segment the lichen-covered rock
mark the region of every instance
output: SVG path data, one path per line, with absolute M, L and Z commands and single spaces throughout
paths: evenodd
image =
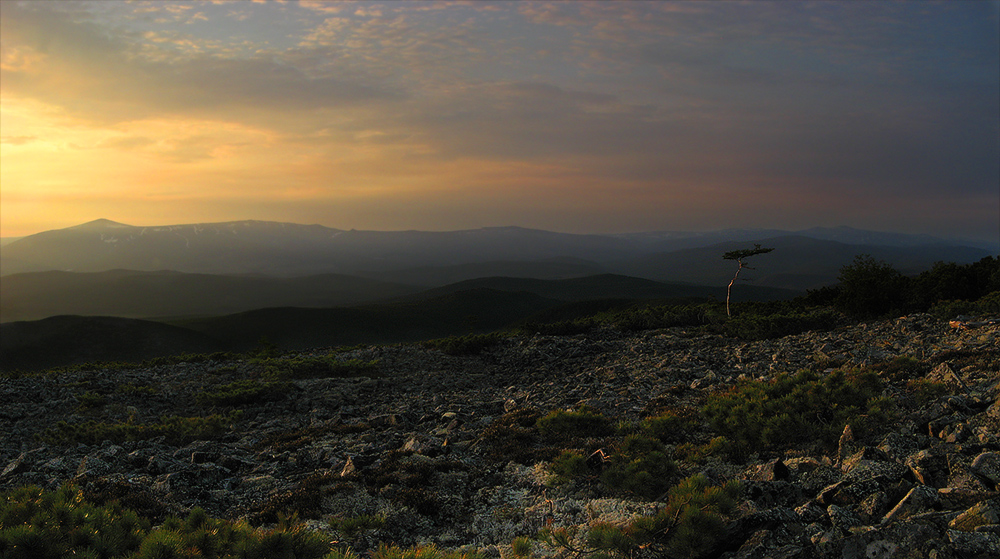
M 919 482 L 924 485 L 937 488 L 946 487 L 949 473 L 949 452 L 945 446 L 939 445 L 911 454 L 906 460 L 906 464 Z
M 1000 557 L 1000 535 L 986 532 L 967 532 L 955 530 L 948 530 L 948 540 L 954 547 L 955 551 L 959 557 L 963 558 L 978 559 L 988 559 Z
M 931 510 L 937 502 L 937 491 L 932 488 L 925 486 L 917 486 L 910 490 L 907 494 L 883 519 L 882 523 L 904 520 L 909 517 Z
M 970 466 L 970 470 L 981 477 L 985 481 L 990 482 L 995 490 L 1000 484 L 1000 453 L 992 452 L 983 452 L 977 456 L 972 462 Z
M 330 519 L 372 515 L 385 522 L 350 541 L 357 551 L 370 551 L 381 542 L 479 548 L 495 559 L 507 555 L 511 541 L 549 526 L 577 529 L 579 539 L 597 521 L 621 525 L 663 509 L 668 503 L 600 489 L 600 463 L 566 485 L 555 485 L 551 462 L 567 444 L 585 457 L 600 449 L 612 455 L 621 437 L 578 437 L 571 442 L 540 440 L 535 421 L 548 411 L 587 405 L 617 422 L 624 433 L 641 431 L 642 420 L 667 411 L 695 418 L 663 441 L 678 470 L 667 486 L 699 472 L 717 486 L 733 478 L 744 482 L 734 510 L 728 516 L 723 558 L 988 558 L 996 546 L 1000 457 L 996 454 L 1000 373 L 989 359 L 1000 326 L 956 332 L 926 314 L 756 342 L 738 342 L 719 335 L 673 329 L 635 333 L 606 328 L 575 336 L 508 337 L 479 356 L 452 356 L 416 345 L 362 347 L 346 351 L 314 350 L 310 354 L 377 363 L 371 377 L 292 380 L 286 391 L 240 405 L 243 414 L 210 437 L 132 436 L 117 442 L 53 441 L 45 436 L 61 421 L 78 426 L 92 420 L 118 426 L 151 425 L 228 413 L 232 407 L 199 405 L 198 393 L 252 377 L 260 363 L 247 359 L 122 368 L 0 380 L 0 489 L 33 483 L 51 489 L 74 479 L 89 496 L 126 499 L 160 518 L 201 506 L 214 516 L 245 519 L 255 524 L 275 523 L 278 513 L 297 511 L 310 526 L 330 531 Z M 922 372 L 894 381 L 883 393 L 910 411 L 889 425 L 835 425 L 832 439 L 749 449 L 726 446 L 697 414 L 709 395 L 732 389 L 738 378 L 768 382 L 777 374 L 811 366 L 819 355 L 847 359 L 845 367 L 878 372 L 882 359 L 911 355 L 950 388 L 917 406 L 906 381 L 927 381 Z M 85 391 L 103 394 L 108 404 L 81 413 L 75 409 Z M 538 559 L 554 558 L 560 551 L 535 542 L 533 550 Z
M 1000 514 L 998 514 L 998 509 L 993 503 L 986 501 L 982 501 L 964 511 L 948 524 L 951 529 L 969 532 L 974 531 L 978 526 L 995 525 L 1000 523 Z

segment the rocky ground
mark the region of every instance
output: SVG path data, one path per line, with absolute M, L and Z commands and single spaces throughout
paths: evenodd
M 870 439 L 855 438 L 848 428 L 836 448 L 813 445 L 754 454 L 738 463 L 719 458 L 680 464 L 683 476 L 701 472 L 713 480 L 743 479 L 741 502 L 713 555 L 733 558 L 794 557 L 1000 557 L 1000 325 L 957 328 L 927 315 L 912 316 L 759 342 L 743 342 L 694 330 L 674 329 L 628 333 L 607 329 L 577 336 L 508 337 L 477 355 L 453 356 L 417 345 L 365 347 L 335 354 L 334 358 L 375 363 L 363 376 L 293 380 L 247 403 L 227 405 L 198 395 L 258 374 L 261 363 L 248 359 L 193 362 L 138 368 L 119 367 L 0 380 L 0 486 L 1 490 L 32 484 L 52 489 L 72 479 L 94 499 L 117 499 L 157 519 L 201 506 L 212 515 L 269 524 L 288 511 L 362 551 L 381 541 L 479 549 L 492 556 L 508 556 L 513 538 L 534 535 L 545 526 L 584 526 L 599 521 L 620 522 L 655 511 L 662 503 L 609 494 L 585 480 L 553 485 L 548 465 L 554 454 L 541 440 L 524 438 L 523 449 L 496 446 L 506 422 L 521 410 L 551 411 L 588 405 L 619 422 L 638 421 L 656 409 L 700 405 L 707 395 L 748 379 L 766 380 L 779 373 L 836 361 L 858 369 L 907 355 L 927 364 L 926 377 L 949 388 Z M 162 424 L 164 416 L 207 417 L 217 414 L 220 432 L 201 440 L 163 435 L 145 439 L 136 426 Z M 61 420 L 72 426 L 115 426 L 134 435 L 110 440 L 58 439 Z M 367 515 L 384 519 L 375 526 L 350 532 L 329 523 Z M 535 543 L 536 556 L 561 552 Z

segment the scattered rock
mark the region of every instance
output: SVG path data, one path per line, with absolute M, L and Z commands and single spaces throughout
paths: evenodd
M 1000 453 L 992 452 L 985 452 L 978 455 L 972 462 L 970 466 L 971 471 L 980 476 L 987 482 L 992 484 L 993 488 L 997 489 L 1000 484 Z
M 974 531 L 978 526 L 995 525 L 1000 523 L 1000 516 L 996 507 L 992 504 L 983 500 L 960 514 L 948 524 L 951 529 L 969 532 Z
M 322 528 L 331 516 L 374 515 L 388 519 L 366 544 L 371 550 L 379 541 L 488 549 L 494 559 L 504 557 L 513 537 L 534 535 L 544 526 L 584 527 L 598 521 L 618 523 L 661 509 L 665 504 L 597 493 L 592 482 L 549 488 L 547 465 L 560 450 L 530 439 L 535 420 L 549 410 L 589 406 L 631 425 L 665 409 L 699 409 L 709 392 L 731 389 L 738 378 L 766 380 L 811 365 L 818 356 L 845 360 L 848 367 L 868 367 L 897 356 L 912 356 L 935 367 L 925 378 L 945 383 L 952 394 L 934 398 L 894 424 L 879 426 L 877 438 L 864 423 L 844 427 L 836 448 L 817 442 L 790 449 L 761 449 L 736 463 L 718 456 L 679 465 L 681 476 L 703 473 L 715 483 L 740 478 L 745 488 L 717 555 L 726 558 L 890 558 L 902 556 L 956 558 L 1000 556 L 999 419 L 1000 371 L 977 353 L 994 351 L 1000 324 L 955 330 L 925 314 L 752 343 L 677 329 L 628 333 L 607 328 L 575 336 L 510 337 L 478 356 L 451 356 L 415 345 L 362 347 L 340 352 L 317 349 L 310 354 L 379 363 L 373 377 L 296 380 L 286 396 L 241 404 L 243 414 L 210 441 L 172 440 L 165 436 L 121 442 L 35 443 L 61 421 L 80 426 L 92 419 L 120 425 L 158 423 L 163 417 L 198 418 L 231 410 L 198 405 L 197 392 L 251 377 L 256 365 L 248 360 L 192 362 L 143 368 L 110 368 L 60 375 L 0 379 L 0 490 L 34 483 L 53 490 L 68 480 L 160 514 L 178 514 L 200 505 L 212 515 L 258 521 L 292 503 L 305 519 Z M 595 439 L 579 443 L 588 477 L 596 479 L 614 458 L 614 441 Z M 77 396 L 87 392 L 106 394 L 107 404 L 89 416 L 76 411 Z M 703 443 L 704 427 L 688 429 L 668 446 Z M 899 381 L 885 395 L 907 399 Z

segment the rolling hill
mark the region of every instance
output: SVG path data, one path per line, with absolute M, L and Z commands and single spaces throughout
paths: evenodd
M 547 298 L 562 301 L 579 301 L 609 299 L 623 299 L 724 298 L 726 293 L 725 285 L 715 287 L 674 282 L 662 282 L 614 274 L 602 274 L 591 276 L 558 280 L 543 280 L 531 278 L 487 277 L 464 281 L 402 297 L 401 300 L 419 300 L 472 289 L 488 289 L 510 292 L 528 292 Z M 734 292 L 734 300 L 764 300 L 787 299 L 802 294 L 796 291 L 755 286 L 745 286 L 738 292 Z
M 204 353 L 218 351 L 224 348 L 223 344 L 204 335 L 187 329 L 157 322 L 111 317 L 56 316 L 37 321 L 7 323 L 0 325 L 0 370 L 39 370 L 54 367 L 101 361 L 139 362 L 157 357 L 189 353 Z
M 856 256 L 866 254 L 885 261 L 906 275 L 915 274 L 930 268 L 935 262 L 942 261 L 961 263 L 971 263 L 989 255 L 984 249 L 935 244 L 907 246 L 886 246 L 843 243 L 800 236 L 782 236 L 753 241 L 763 246 L 775 248 L 774 252 L 754 257 L 751 262 L 754 271 L 741 273 L 741 278 L 751 278 L 756 286 L 802 290 L 813 289 L 836 283 L 841 267 L 851 263 Z M 679 281 L 697 284 L 717 285 L 723 279 L 728 282 L 735 270 L 734 263 L 720 258 L 725 252 L 748 247 L 747 243 L 727 242 L 710 246 L 642 256 L 623 260 L 609 267 L 622 274 L 662 281 Z
M 289 278 L 280 277 L 189 274 L 169 271 L 147 272 L 123 270 L 83 273 L 50 271 L 4 276 L 0 290 L 0 319 L 4 322 L 39 319 L 64 314 L 136 318 L 221 315 L 268 307 L 292 306 L 309 307 L 349 306 L 418 292 L 420 288 L 359 277 L 331 274 Z
M 373 277 L 386 282 L 437 286 L 486 275 L 556 278 L 611 272 L 659 280 L 690 281 L 715 285 L 719 278 L 708 281 L 707 273 L 715 273 L 720 255 L 734 246 L 785 238 L 781 247 L 802 249 L 787 259 L 790 270 L 770 268 L 768 273 L 830 276 L 830 267 L 838 268 L 843 251 L 868 252 L 899 266 L 892 258 L 925 262 L 937 260 L 968 261 L 973 251 L 980 258 L 990 253 L 980 243 L 946 241 L 930 237 L 861 231 L 848 228 L 812 229 L 796 233 L 773 230 L 730 230 L 704 233 L 660 232 L 617 235 L 569 234 L 514 227 L 495 227 L 451 232 L 401 231 L 348 231 L 313 225 L 252 221 L 148 227 L 131 226 L 107 220 L 98 220 L 81 225 L 27 236 L 3 246 L 0 252 L 0 274 L 7 276 L 18 273 L 53 271 L 95 272 L 122 269 L 142 271 L 166 270 L 207 274 L 259 274 L 288 277 L 332 273 Z M 689 269 L 673 265 L 682 261 L 697 268 Z M 836 251 L 825 259 L 823 251 Z M 663 256 L 681 252 L 676 258 Z
M 700 299 L 724 296 L 725 289 L 666 283 L 607 274 L 567 280 L 542 280 L 518 278 L 481 278 L 407 295 L 390 302 L 321 308 L 285 307 L 260 308 L 243 312 L 166 320 L 158 322 L 110 317 L 58 316 L 41 320 L 0 323 L 3 347 L 0 351 L 0 367 L 35 368 L 72 364 L 88 360 L 111 361 L 146 359 L 154 356 L 195 351 L 251 350 L 263 339 L 284 349 L 295 349 L 375 343 L 410 342 L 448 336 L 490 332 L 524 323 L 540 316 L 569 317 L 584 310 L 590 312 L 651 299 Z M 773 299 L 794 296 L 795 292 L 748 286 L 737 294 L 740 298 Z M 150 280 L 150 274 L 118 272 L 94 276 L 116 278 L 125 282 L 130 279 Z M 151 274 L 154 279 L 190 280 L 187 274 Z M 206 276 L 208 283 L 221 278 Z

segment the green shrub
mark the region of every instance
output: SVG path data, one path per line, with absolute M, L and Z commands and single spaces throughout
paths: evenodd
M 94 392 L 88 392 L 75 396 L 78 402 L 77 411 L 79 412 L 83 412 L 100 408 L 106 405 L 108 400 L 105 395 Z
M 256 524 L 276 522 L 286 517 L 318 518 L 322 513 L 322 504 L 323 496 L 328 492 L 327 488 L 340 479 L 329 472 L 317 471 L 301 481 L 295 489 L 273 496 L 266 501 L 258 512 L 250 516 L 250 521 Z
M 554 410 L 538 419 L 536 425 L 541 435 L 550 440 L 563 440 L 567 438 L 585 438 L 602 437 L 612 435 L 615 431 L 613 423 L 609 419 L 593 408 L 584 407 L 576 411 Z
M 531 539 L 524 536 L 513 539 L 511 545 L 511 552 L 513 556 L 521 558 L 527 558 L 531 556 L 533 549 L 533 543 Z
M 432 517 L 439 514 L 441 507 L 441 502 L 437 493 L 422 487 L 405 487 L 393 491 L 391 495 L 391 499 L 394 503 L 411 508 L 419 514 Z
M 964 265 L 953 263 L 938 262 L 931 269 L 921 273 L 912 280 L 912 299 L 922 309 L 932 308 L 941 302 L 952 303 L 982 300 L 993 294 L 995 303 L 1000 303 L 995 295 L 1000 291 L 1000 260 L 992 255 L 977 262 Z M 961 314 L 979 314 L 978 310 L 961 311 Z M 1000 311 L 1000 305 L 997 305 L 992 312 Z M 954 314 L 940 318 L 954 318 Z
M 898 356 L 890 361 L 877 365 L 875 368 L 883 378 L 885 378 L 891 382 L 896 382 L 902 380 L 925 375 L 931 369 L 928 364 L 917 360 L 908 356 Z
M 697 409 L 672 409 L 641 421 L 639 427 L 642 433 L 666 443 L 678 443 L 687 439 L 690 433 L 696 429 L 701 421 Z
M 961 315 L 966 315 L 987 318 L 992 318 L 1000 314 L 1000 291 L 995 291 L 973 301 L 961 300 L 942 300 L 935 303 L 929 308 L 928 312 L 937 318 L 944 320 L 953 319 Z
M 216 387 L 213 391 L 202 391 L 196 395 L 196 400 L 199 405 L 232 406 L 237 406 L 282 399 L 292 386 L 287 382 L 264 382 L 248 379 L 244 379 Z
M 248 558 L 271 559 L 319 559 L 331 553 L 325 534 L 306 530 L 291 517 L 279 517 L 277 526 L 270 530 L 255 529 L 243 522 L 236 523 L 211 518 L 200 508 L 193 509 L 184 520 L 171 516 L 157 529 L 151 530 L 149 521 L 114 503 L 97 506 L 86 500 L 80 490 L 68 485 L 56 491 L 47 492 L 35 487 L 24 487 L 0 495 L 0 557 L 14 559 L 60 559 L 66 557 L 78 557 L 100 559 L 147 559 L 194 558 L 209 559 Z
M 541 415 L 537 410 L 521 408 L 510 412 L 493 420 L 481 433 L 477 446 L 489 457 L 495 459 L 508 460 L 527 464 L 535 461 L 537 457 L 533 447 L 538 433 L 536 425 Z
M 573 320 L 566 320 L 547 323 L 543 322 L 529 322 L 517 328 L 514 332 L 521 335 L 531 336 L 537 334 L 548 336 L 572 336 L 589 332 L 596 327 L 597 322 L 593 317 Z
M 381 543 L 377 550 L 371 554 L 371 559 L 481 559 L 485 556 L 477 552 L 466 553 L 455 551 L 442 550 L 433 545 L 402 548 L 395 546 L 389 546 Z
M 147 385 L 136 385 L 132 383 L 124 383 L 116 387 L 116 392 L 120 394 L 124 394 L 132 396 L 145 395 L 152 395 L 156 393 L 156 389 Z
M 344 518 L 340 517 L 335 517 L 330 519 L 329 524 L 330 528 L 339 533 L 345 538 L 352 539 L 359 537 L 365 532 L 377 530 L 385 525 L 386 521 L 386 517 L 366 514 Z
M 568 450 L 564 450 L 552 461 L 551 470 L 555 476 L 551 480 L 552 484 L 561 484 L 566 483 L 573 479 L 591 474 L 589 468 L 583 455 L 576 451 Z
M 55 491 L 46 492 L 32 485 L 5 493 L 0 500 L 0 556 L 7 558 L 55 559 L 86 554 L 101 557 L 122 557 L 136 550 L 150 529 L 149 522 L 139 518 L 134 512 L 122 508 L 116 504 L 98 508 L 84 500 L 81 490 L 67 485 Z
M 692 443 L 682 443 L 677 446 L 675 450 L 676 455 L 686 461 L 697 463 L 702 463 L 712 456 L 722 459 L 735 459 L 739 457 L 739 449 L 727 438 L 723 436 L 718 436 L 713 438 L 707 443 L 700 445 Z
M 737 497 L 743 491 L 739 482 L 730 482 L 721 487 L 711 486 L 704 476 L 697 475 L 686 479 L 670 490 L 667 505 L 654 515 L 639 517 L 621 526 L 605 522 L 595 523 L 588 528 L 584 538 L 585 547 L 578 547 L 573 543 L 577 535 L 576 530 L 567 528 L 545 528 L 539 532 L 539 538 L 549 546 L 577 555 L 634 557 L 644 549 L 656 556 L 694 558 L 709 556 L 716 550 L 725 533 L 725 517 L 734 510 Z
M 663 328 L 689 326 L 700 326 L 719 323 L 725 319 L 725 309 L 723 305 L 716 303 L 703 303 L 699 304 L 654 306 L 636 306 L 621 310 L 598 314 L 595 318 L 599 324 L 610 326 L 626 331 L 637 331 Z
M 81 443 L 95 445 L 107 440 L 117 443 L 128 441 L 147 440 L 163 436 L 168 444 L 180 446 L 196 440 L 208 440 L 217 438 L 228 432 L 232 423 L 238 420 L 242 415 L 241 411 L 235 410 L 225 415 L 216 414 L 206 417 L 163 416 L 159 423 L 148 424 L 120 423 L 110 423 L 91 421 L 80 424 L 72 424 L 62 421 L 37 436 L 40 440 L 51 444 L 64 445 Z
M 775 314 L 737 314 L 723 325 L 724 332 L 728 335 L 746 340 L 754 340 L 771 339 L 811 331 L 825 331 L 833 329 L 838 323 L 839 315 L 831 309 L 812 309 L 807 311 Z
M 678 471 L 675 462 L 669 458 L 667 448 L 658 439 L 636 434 L 626 437 L 617 447 L 610 457 L 610 463 L 600 477 L 601 483 L 609 489 L 650 499 L 654 499 L 663 494 L 670 486 Z
M 215 352 L 208 354 L 201 353 L 197 354 L 188 353 L 154 358 L 141 363 L 141 366 L 146 368 L 158 366 L 169 366 L 184 363 L 203 363 L 219 361 L 231 361 L 240 358 L 239 355 L 227 352 Z
M 932 381 L 928 379 L 921 378 L 919 379 L 911 379 L 906 383 L 907 391 L 913 395 L 918 405 L 924 405 L 949 392 L 948 384 Z
M 860 255 L 854 258 L 853 263 L 842 267 L 839 276 L 839 292 L 835 303 L 838 309 L 854 317 L 861 319 L 877 318 L 893 314 L 898 315 L 904 311 L 910 280 L 884 261 L 878 261 L 869 255 Z
M 810 371 L 803 371 L 795 375 L 783 374 L 769 383 L 746 381 L 723 393 L 710 396 L 702 411 L 714 429 L 732 441 L 743 452 L 749 453 L 756 449 L 777 448 L 800 442 L 817 441 L 830 445 L 835 444 L 845 425 L 850 422 L 857 432 L 884 421 L 885 403 L 881 401 L 878 407 L 869 406 L 880 393 L 882 384 L 874 372 L 849 372 L 837 370 L 824 377 Z

